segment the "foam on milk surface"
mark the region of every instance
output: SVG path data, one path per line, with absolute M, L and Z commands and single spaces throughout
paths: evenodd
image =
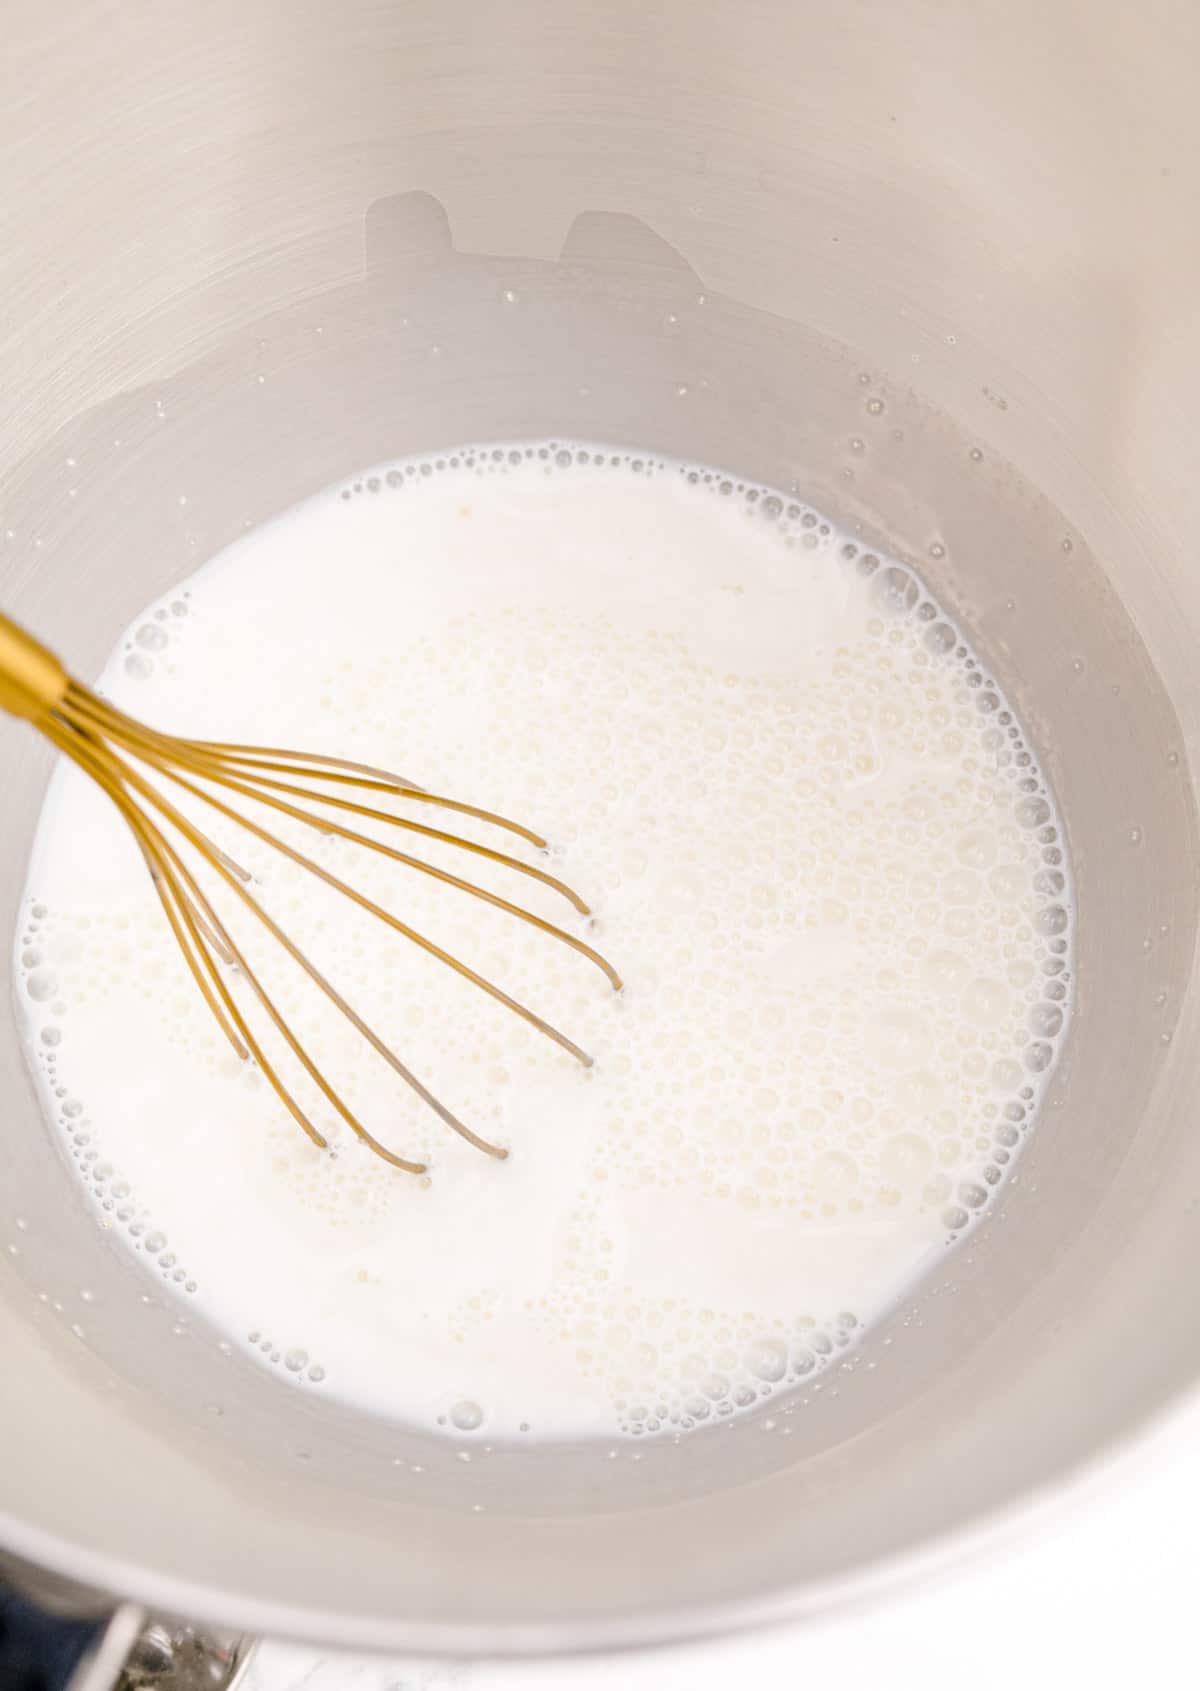
M 619 998 L 584 960 L 499 911 L 348 843 L 303 836 L 304 849 L 564 1029 L 597 1058 L 590 1073 L 436 962 L 215 818 L 205 827 L 258 877 L 257 896 L 440 1098 L 512 1156 L 499 1164 L 454 1138 L 249 926 L 229 925 L 354 1111 L 391 1150 L 431 1162 L 425 1181 L 387 1169 L 314 1105 L 333 1154 L 309 1145 L 254 1069 L 234 1058 L 189 979 L 134 844 L 104 799 L 72 768 L 57 771 L 39 832 L 18 941 L 20 997 L 47 1113 L 100 1209 L 147 1265 L 289 1382 L 446 1432 L 528 1437 L 673 1431 L 744 1408 L 826 1367 L 992 1199 L 1029 1129 L 1069 1017 L 1072 919 L 1066 850 L 1045 781 L 1000 689 L 910 572 L 860 547 L 798 500 L 654 457 L 557 444 L 479 449 L 379 469 L 252 532 L 138 619 L 111 659 L 100 685 L 118 705 L 182 734 L 305 747 L 371 763 L 538 827 L 553 843 L 552 868 L 586 896 L 596 915 L 587 933 L 627 980 Z M 561 923 L 563 905 L 521 878 L 420 841 L 419 853 Z

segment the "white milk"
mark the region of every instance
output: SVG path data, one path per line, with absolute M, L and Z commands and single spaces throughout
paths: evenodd
M 41 822 L 18 943 L 21 1005 L 50 1123 L 108 1222 L 158 1277 L 277 1371 L 280 1382 L 460 1436 L 650 1435 L 734 1412 L 826 1367 L 990 1202 L 1031 1125 L 1070 1010 L 1071 904 L 1064 845 L 1044 778 L 998 687 L 910 573 L 867 553 L 799 502 L 676 463 L 554 443 L 401 464 L 320 496 L 242 539 L 139 619 L 112 656 L 100 686 L 120 706 L 178 733 L 304 747 L 365 761 L 528 823 L 552 841 L 551 867 L 592 903 L 594 926 L 521 875 L 409 837 L 384 836 L 586 935 L 624 975 L 620 997 L 585 959 L 513 918 L 378 855 L 304 831 L 296 843 L 563 1029 L 596 1058 L 589 1072 L 475 988 L 214 816 L 207 831 L 258 878 L 255 893 L 425 1083 L 472 1127 L 512 1151 L 497 1162 L 455 1138 L 259 935 L 251 956 L 365 1126 L 397 1153 L 430 1163 L 425 1179 L 394 1171 L 363 1150 L 306 1082 L 296 1089 L 332 1146 L 320 1153 L 223 1039 L 179 958 L 138 852 L 115 813 L 73 768 L 58 771 Z M 463 830 L 538 863 L 537 851 L 472 825 Z M 392 800 L 395 812 L 446 826 L 446 813 Z

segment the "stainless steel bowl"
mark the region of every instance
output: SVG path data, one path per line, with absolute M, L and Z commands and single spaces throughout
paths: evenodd
M 362 463 L 472 438 L 555 434 L 635 441 L 797 488 L 909 559 L 970 624 L 1041 742 L 1070 830 L 1079 891 L 1079 1010 L 1044 1120 L 988 1224 L 867 1344 L 872 1362 L 812 1403 L 785 1444 L 747 1423 L 611 1464 L 589 1447 L 498 1452 L 467 1471 L 435 1442 L 285 1393 L 252 1366 L 221 1357 L 202 1319 L 142 1305 L 134 1267 L 86 1209 L 40 1121 L 10 1016 L 0 1036 L 6 1174 L 0 1198 L 0 1545 L 60 1577 L 230 1627 L 420 1652 L 509 1652 L 636 1644 L 809 1611 L 870 1590 L 935 1544 L 965 1544 L 988 1517 L 1096 1462 L 1197 1382 L 1200 1348 L 1190 1291 L 1200 1269 L 1196 936 L 1200 478 L 1196 475 L 1200 256 L 1200 14 L 1190 0 L 1028 0 L 895 0 L 887 7 L 726 0 L 506 0 L 211 0 L 204 5 L 8 2 L 1 101 L 0 602 L 89 668 L 137 607 L 250 524 Z M 0 930 L 11 931 L 47 762 L 30 738 L 4 726 Z

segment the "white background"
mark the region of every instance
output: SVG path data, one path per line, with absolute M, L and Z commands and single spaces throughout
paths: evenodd
M 244 1691 L 611 1691 L 741 1691 L 742 1687 L 810 1685 L 881 1691 L 1042 1691 L 1042 1687 L 1101 1691 L 1134 1685 L 1170 1688 L 1200 1684 L 1200 1405 L 1192 1403 L 1102 1471 L 988 1531 L 984 1543 L 937 1557 L 937 1563 L 885 1597 L 822 1621 L 679 1649 L 574 1661 L 457 1664 L 342 1656 L 275 1643 L 261 1645 Z

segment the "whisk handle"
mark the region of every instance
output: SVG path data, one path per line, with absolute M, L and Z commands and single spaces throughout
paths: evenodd
M 57 658 L 45 647 L 0 611 L 0 709 L 20 718 L 35 721 L 54 710 L 63 699 L 69 685 L 69 676 Z

